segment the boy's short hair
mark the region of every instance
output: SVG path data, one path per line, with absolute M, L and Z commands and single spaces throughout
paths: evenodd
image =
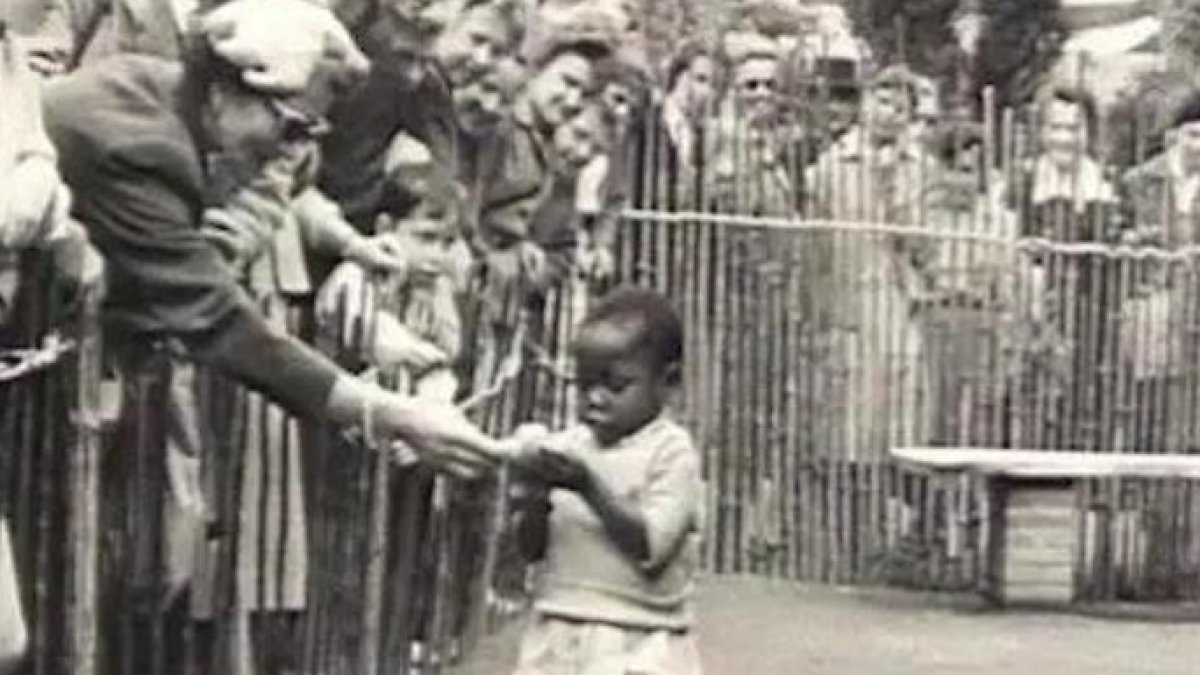
M 656 291 L 633 286 L 622 286 L 603 296 L 589 311 L 582 324 L 581 331 L 598 324 L 611 323 L 636 326 L 638 333 L 635 343 L 638 348 L 647 350 L 659 367 L 681 364 L 684 354 L 682 322 L 678 313 L 668 299 Z
M 392 177 L 387 181 L 381 203 L 381 211 L 397 219 L 401 219 L 409 215 L 418 204 L 427 203 L 443 208 L 447 214 L 447 218 L 460 228 L 466 209 L 467 196 L 465 187 L 442 164 L 434 162 L 428 167 L 420 185 L 407 184 Z
M 1079 108 L 1082 113 L 1085 128 L 1090 138 L 1094 138 L 1098 120 L 1098 106 L 1094 95 L 1088 90 L 1074 86 L 1062 84 L 1058 84 L 1048 89 L 1043 95 L 1039 112 L 1043 115 L 1050 104 L 1055 103 L 1065 104 Z

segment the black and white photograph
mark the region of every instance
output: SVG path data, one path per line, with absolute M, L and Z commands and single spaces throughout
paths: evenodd
M 0 675 L 1189 675 L 1200 672 L 1200 0 L 0 0 Z

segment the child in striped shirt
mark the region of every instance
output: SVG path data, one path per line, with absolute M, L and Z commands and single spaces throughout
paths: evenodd
M 340 316 L 343 343 L 362 345 L 366 362 L 385 371 L 401 368 L 409 375 L 417 395 L 449 403 L 458 388 L 451 367 L 461 348 L 461 325 L 451 273 L 451 251 L 459 236 L 459 219 L 466 198 L 460 185 L 448 176 L 436 171 L 428 179 L 414 205 L 401 205 L 380 216 L 376 231 L 394 237 L 393 248 L 404 253 L 405 271 L 371 279 L 361 265 L 345 263 L 335 270 L 322 289 L 318 299 L 318 318 L 326 325 Z

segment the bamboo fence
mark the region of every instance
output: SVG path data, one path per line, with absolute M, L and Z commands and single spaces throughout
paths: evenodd
M 978 587 L 985 572 L 987 505 L 972 478 L 943 482 L 903 471 L 888 460 L 889 448 L 905 444 L 1131 452 L 1196 452 L 1196 252 L 1191 235 L 1134 244 L 1128 235 L 1149 225 L 1172 226 L 1147 214 L 1140 187 L 1076 148 L 1059 194 L 1047 189 L 1036 158 L 1044 156 L 1036 111 L 989 113 L 981 123 L 947 119 L 939 136 L 913 124 L 888 145 L 875 145 L 876 129 L 853 127 L 839 136 L 820 133 L 819 112 L 758 126 L 735 113 L 700 130 L 703 147 L 689 174 L 672 159 L 670 137 L 649 120 L 633 169 L 633 205 L 622 222 L 618 256 L 623 280 L 651 285 L 673 298 L 687 329 L 687 359 L 680 411 L 704 449 L 708 492 L 707 566 L 714 573 L 761 575 L 839 584 L 892 583 L 929 589 L 961 590 Z M 1079 600 L 1194 598 L 1200 581 L 1200 511 L 1187 481 L 1096 480 L 1079 490 Z
M 1149 221 L 1121 201 L 1098 199 L 1074 178 L 1064 195 L 1032 194 L 1028 158 L 1037 155 L 1037 120 L 1010 110 L 989 116 L 947 156 L 933 156 L 931 141 L 912 126 L 912 144 L 875 148 L 870 128 L 834 137 L 819 109 L 764 128 L 724 120 L 701 131 L 705 144 L 693 173 L 672 164 L 668 137 L 649 119 L 628 175 L 630 207 L 620 215 L 617 242 L 618 281 L 651 285 L 673 299 L 686 327 L 685 372 L 677 410 L 704 454 L 707 571 L 836 584 L 893 584 L 929 590 L 970 590 L 983 584 L 988 503 L 971 477 L 939 481 L 903 471 L 887 458 L 893 445 L 983 446 L 1117 452 L 1193 452 L 1199 447 L 1196 249 L 1192 240 L 1130 245 L 1123 236 Z M 101 364 L 120 350 L 99 351 L 95 307 L 69 313 L 44 270 L 31 265 L 19 322 L 6 329 L 6 346 L 33 346 L 54 326 L 72 337 L 76 349 L 51 368 L 0 386 L 0 505 L 13 530 L 33 644 L 26 673 L 254 673 L 245 651 L 253 619 L 228 611 L 240 555 L 237 526 L 247 436 L 273 426 L 250 421 L 228 385 L 200 377 L 207 442 L 223 460 L 208 472 L 217 516 L 203 525 L 216 613 L 193 621 L 194 599 L 173 592 L 181 552 L 172 543 L 161 449 L 168 431 L 153 402 L 164 398 L 170 352 L 147 352 L 123 385 L 128 415 L 101 434 L 102 402 L 115 400 Z M 306 605 L 296 622 L 302 673 L 444 672 L 522 606 L 528 572 L 511 548 L 506 501 L 516 488 L 506 475 L 470 484 L 390 465 L 379 452 L 324 429 L 305 428 L 300 436 L 309 568 Z M 1185 481 L 1108 480 L 1083 485 L 1078 494 L 1080 600 L 1193 600 L 1200 596 L 1200 501 Z M 479 321 L 473 390 L 494 392 L 472 404 L 472 414 L 495 434 L 534 418 L 560 427 L 573 419 L 569 342 L 593 292 L 587 280 L 572 276 L 540 302 L 533 317 L 513 308 L 514 322 Z M 409 386 L 399 372 L 384 379 L 399 391 Z

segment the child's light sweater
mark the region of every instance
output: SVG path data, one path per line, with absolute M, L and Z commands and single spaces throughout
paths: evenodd
M 693 623 L 691 598 L 698 557 L 698 544 L 701 521 L 702 488 L 699 459 L 687 430 L 661 416 L 610 448 L 600 447 L 588 427 L 574 428 L 555 438 L 553 443 L 580 457 L 620 497 L 633 500 L 646 522 L 650 553 L 648 561 L 634 561 L 618 550 L 607 535 L 602 524 L 582 498 L 571 491 L 555 490 L 551 496 L 553 506 L 544 574 L 535 609 L 544 614 L 574 620 L 653 629 L 687 630 Z

